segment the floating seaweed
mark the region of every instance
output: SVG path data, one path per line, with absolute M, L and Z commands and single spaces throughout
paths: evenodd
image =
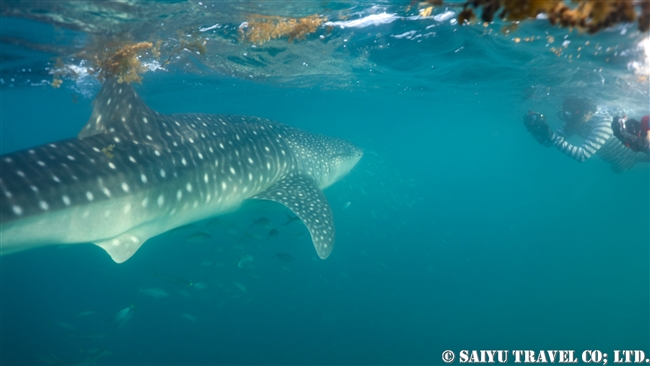
M 63 80 L 62 79 L 64 73 L 65 67 L 65 66 L 60 58 L 57 58 L 54 67 L 52 74 L 53 72 L 53 79 L 51 83 L 49 84 L 54 88 L 59 88 L 62 84 Z
M 54 77 L 50 85 L 54 88 L 58 88 L 60 87 L 62 83 L 62 79 L 60 78 Z
M 203 39 L 196 33 L 189 34 L 179 31 L 178 38 L 180 39 L 177 44 L 168 45 L 161 40 L 154 41 L 134 42 L 121 36 L 97 36 L 87 47 L 72 56 L 87 61 L 89 74 L 94 74 L 102 83 L 106 78 L 115 77 L 121 83 L 141 82 L 143 73 L 149 69 L 141 62 L 142 55 L 148 53 L 152 59 L 158 60 L 162 57 L 166 58 L 158 66 L 163 67 L 171 63 L 175 56 L 185 51 L 202 55 L 206 53 L 206 45 L 207 41 Z M 69 76 L 73 78 L 78 76 L 74 70 L 63 64 L 60 59 L 57 59 L 53 73 L 53 80 L 51 85 L 56 88 L 60 86 L 64 77 Z
M 95 56 L 95 63 L 101 71 L 99 76 L 101 80 L 111 77 L 117 77 L 118 82 L 128 82 L 126 83 L 136 82 L 140 83 L 142 78 L 140 74 L 147 70 L 142 64 L 138 57 L 140 52 L 151 49 L 154 45 L 150 42 L 138 42 L 140 43 L 129 44 L 122 46 L 114 52 L 109 54 L 108 57 L 101 57 Z
M 289 44 L 295 39 L 300 40 L 305 39 L 306 35 L 314 32 L 328 19 L 315 14 L 301 18 L 296 18 L 275 16 L 257 15 L 252 15 L 249 20 L 239 28 L 240 39 L 260 45 L 277 38 L 284 37 L 288 37 Z
M 620 23 L 624 23 L 638 21 L 638 30 L 644 33 L 650 29 L 650 1 L 618 0 L 605 1 L 599 0 L 571 0 L 573 8 L 569 6 L 562 0 L 523 0 L 517 1 L 495 0 L 473 0 L 463 3 L 463 9 L 458 16 L 458 23 L 473 22 L 476 18 L 473 9 L 481 9 L 481 21 L 490 22 L 494 19 L 495 15 L 504 20 L 517 22 L 536 18 L 540 14 L 545 14 L 552 25 L 575 28 L 586 31 L 591 34 Z M 426 3 L 433 5 L 442 5 L 441 0 L 427 0 Z M 446 4 L 452 6 L 458 4 Z

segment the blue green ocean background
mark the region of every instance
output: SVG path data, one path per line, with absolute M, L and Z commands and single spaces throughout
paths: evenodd
M 517 30 L 502 32 L 503 23 L 463 25 L 454 23 L 459 7 L 437 6 L 429 16 L 419 16 L 422 6 L 404 1 L 299 1 L 1 2 L 0 152 L 5 153 L 76 136 L 91 114 L 93 97 L 102 86 L 79 51 L 115 35 L 136 42 L 160 39 L 172 48 L 185 36 L 207 41 L 204 55 L 185 49 L 160 68 L 151 54 L 142 53 L 141 60 L 151 66 L 135 89 L 152 108 L 162 113 L 225 113 L 264 117 L 312 132 L 344 138 L 365 149 L 364 157 L 349 175 L 325 191 L 335 215 L 337 244 L 328 260 L 319 259 L 301 222 L 288 222 L 288 211 L 277 205 L 247 203 L 238 211 L 152 238 L 128 262 L 117 264 L 100 248 L 90 244 L 46 247 L 0 257 L 0 364 L 175 364 L 440 364 L 443 350 L 513 349 L 598 349 L 611 355 L 615 349 L 650 350 L 649 251 L 650 204 L 648 164 L 617 175 L 598 156 L 579 164 L 553 148 L 545 148 L 532 139 L 521 122 L 528 109 L 545 113 L 554 130 L 562 124 L 555 116 L 564 96 L 589 96 L 605 108 L 638 118 L 649 112 L 649 35 L 637 32 L 635 24 L 620 25 L 594 35 L 553 27 L 544 18 L 522 23 Z M 302 39 L 277 38 L 259 46 L 239 38 L 237 31 L 251 13 L 299 17 L 320 13 L 330 21 Z M 127 307 L 132 317 L 118 327 L 110 318 Z M 154 287 L 169 294 L 158 299 L 140 291 Z M 56 71 L 64 68 L 61 87 L 50 86 Z M 355 27 L 345 21 L 378 19 Z M 253 224 L 262 217 L 269 223 Z

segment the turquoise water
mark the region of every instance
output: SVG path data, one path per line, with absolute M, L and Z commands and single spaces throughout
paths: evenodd
M 2 154 L 75 136 L 90 116 L 92 99 L 101 86 L 94 76 L 64 75 L 61 88 L 51 88 L 53 58 L 60 55 L 66 65 L 84 66 L 75 52 L 95 41 L 93 35 L 129 30 L 134 41 L 173 38 L 177 28 L 200 30 L 217 23 L 230 26 L 201 33 L 208 39 L 206 55 L 184 55 L 164 69 L 146 72 L 136 90 L 152 108 L 162 113 L 227 113 L 266 117 L 309 131 L 348 139 L 364 149 L 365 155 L 349 175 L 325 191 L 334 212 L 338 241 L 329 259 L 319 260 L 301 222 L 285 223 L 287 211 L 276 205 L 245 204 L 239 211 L 150 239 L 129 261 L 117 265 L 99 248 L 91 244 L 47 247 L 1 257 L 1 364 L 328 364 L 440 364 L 443 350 L 513 349 L 597 349 L 610 354 L 618 348 L 650 351 L 649 286 L 648 260 L 650 211 L 648 164 L 617 175 L 597 156 L 579 164 L 554 149 L 540 146 L 523 127 L 521 117 L 529 108 L 547 114 L 552 128 L 561 126 L 555 115 L 565 95 L 589 95 L 604 107 L 638 116 L 649 113 L 646 57 L 637 45 L 645 38 L 631 24 L 593 36 L 550 27 L 543 19 L 524 24 L 513 35 L 498 33 L 501 25 L 460 27 L 445 19 L 408 19 L 407 3 L 369 3 L 271 2 L 254 9 L 285 15 L 327 14 L 330 21 L 361 19 L 372 14 L 399 14 L 393 22 L 359 28 L 331 26 L 290 44 L 283 38 L 256 47 L 237 39 L 235 31 L 255 3 L 159 2 L 136 21 L 110 15 L 121 9 L 109 2 L 104 11 L 81 9 L 83 3 L 60 7 L 7 2 L 2 6 L 1 149 Z M 133 305 L 131 318 L 117 329 L 110 317 Z M 159 299 L 138 292 L 153 286 L 170 294 Z M 186 239 L 196 232 L 207 232 L 211 238 L 197 242 Z M 262 216 L 270 219 L 270 225 L 250 225 Z M 62 22 L 41 15 L 65 15 Z M 237 266 L 246 254 L 254 261 Z M 530 43 L 513 38 L 541 37 Z M 231 48 L 213 46 L 226 39 Z M 564 49 L 559 56 L 549 49 L 554 46 Z M 202 5 L 223 8 L 209 13 Z M 434 15 L 457 10 L 440 8 Z

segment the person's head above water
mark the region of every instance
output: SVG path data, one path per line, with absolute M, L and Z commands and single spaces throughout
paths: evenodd
M 588 121 L 597 111 L 597 105 L 589 99 L 584 97 L 569 97 L 564 100 L 562 107 L 562 110 L 558 112 L 558 117 L 568 124 L 582 123 Z

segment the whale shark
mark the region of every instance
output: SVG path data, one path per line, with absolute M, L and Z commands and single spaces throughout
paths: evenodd
M 335 229 L 332 211 L 323 191 L 348 173 L 364 155 L 362 150 L 346 140 L 311 133 L 263 118 L 248 116 L 209 114 L 161 114 L 148 107 L 130 84 L 107 79 L 94 100 L 92 115 L 76 137 L 0 156 L 0 255 L 48 245 L 93 243 L 105 250 L 117 264 L 128 260 L 148 239 L 178 227 L 236 210 L 244 200 L 265 200 L 280 203 L 293 212 L 307 227 L 318 256 L 326 260 L 335 244 Z

